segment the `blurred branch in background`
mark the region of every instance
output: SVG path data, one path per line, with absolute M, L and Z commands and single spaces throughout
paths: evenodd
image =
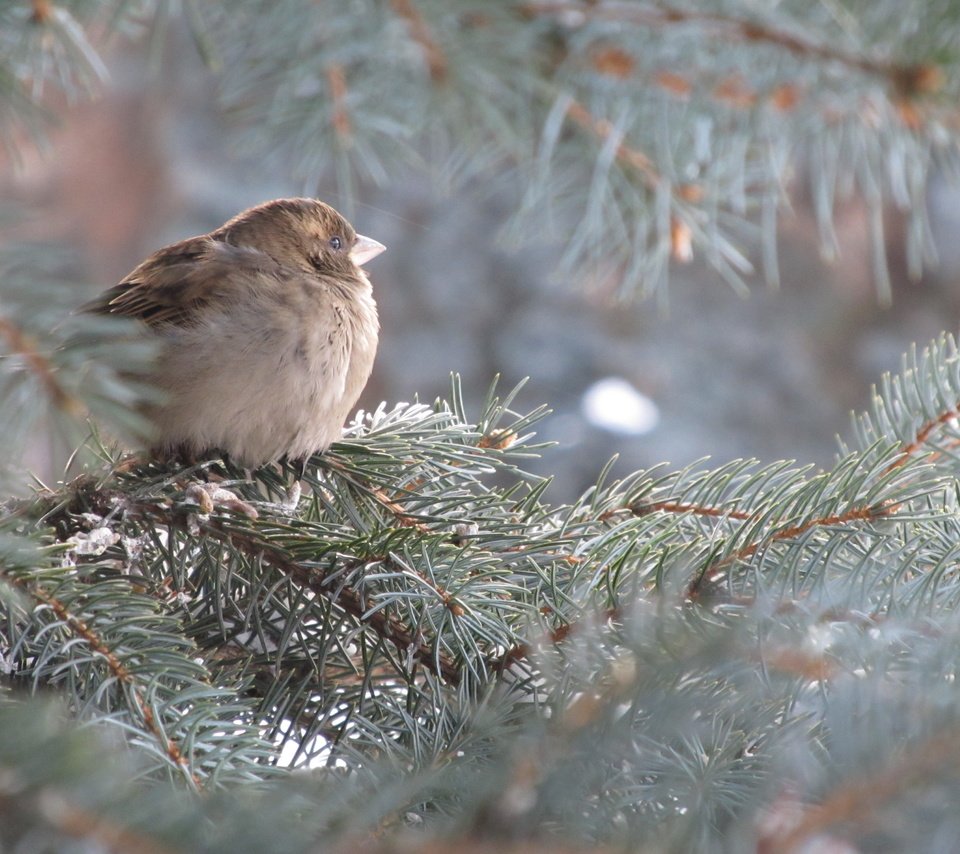
M 810 846 L 922 850 L 956 837 L 957 625 L 957 421 L 960 363 L 954 339 L 937 335 L 957 299 L 928 276 L 932 307 L 906 289 L 932 259 L 948 203 L 933 204 L 957 171 L 960 6 L 939 0 L 909 13 L 892 1 L 750 3 L 580 2 L 151 2 L 48 0 L 0 8 L 0 130 L 6 149 L 0 279 L 0 465 L 8 498 L 0 511 L 0 844 L 49 850 L 240 851 L 373 850 L 807 850 Z M 185 467 L 124 455 L 150 434 L 142 412 L 152 354 L 121 322 L 75 312 L 92 283 L 109 286 L 147 251 L 220 222 L 249 203 L 298 191 L 356 208 L 369 232 L 391 247 L 374 276 L 384 318 L 384 346 L 366 406 L 331 450 L 310 460 L 299 505 L 288 500 L 294 471 L 281 464 L 245 473 L 216 458 Z M 833 461 L 815 435 L 900 343 L 896 334 L 934 341 L 882 382 Z M 77 456 L 69 476 L 29 489 L 23 450 L 48 433 Z M 898 310 L 862 335 L 866 281 Z M 623 298 L 669 296 L 677 321 Z M 529 387 L 479 394 L 495 371 Z M 818 465 L 733 459 L 737 454 L 817 459 Z M 747 294 L 755 265 L 779 292 Z M 832 274 L 808 264 L 811 244 L 838 264 Z M 525 402 L 546 389 L 559 414 Z M 705 447 L 721 460 L 692 462 Z M 625 458 L 597 463 L 614 446 Z
M 889 299 L 882 229 L 883 205 L 893 204 L 912 218 L 905 239 L 910 272 L 917 276 L 930 252 L 922 199 L 931 170 L 955 170 L 958 85 L 948 53 L 957 17 L 949 2 L 926 4 L 923 16 L 886 14 L 883 5 L 791 4 L 765 14 L 734 1 L 710 11 L 662 3 L 393 3 L 357 2 L 337 14 L 300 0 L 281 5 L 246 0 L 228 5 L 183 3 L 194 41 L 217 70 L 222 103 L 238 117 L 248 141 L 313 184 L 335 164 L 343 193 L 352 191 L 354 174 L 385 182 L 399 163 L 414 161 L 489 173 L 511 168 L 527 190 L 521 213 L 534 214 L 538 233 L 552 210 L 569 226 L 555 235 L 565 244 L 564 270 L 618 263 L 623 292 L 654 293 L 666 284 L 667 260 L 701 254 L 737 287 L 751 268 L 744 251 L 759 236 L 766 275 L 775 282 L 776 215 L 799 162 L 808 174 L 824 251 L 837 252 L 832 225 L 836 201 L 856 191 L 872 210 L 877 284 Z M 170 4 L 79 3 L 11 4 L 5 9 L 3 69 L 7 82 L 8 144 L 14 127 L 37 127 L 36 115 L 52 88 L 73 98 L 89 94 L 108 74 L 84 27 L 126 29 L 143 21 L 158 39 L 169 27 Z

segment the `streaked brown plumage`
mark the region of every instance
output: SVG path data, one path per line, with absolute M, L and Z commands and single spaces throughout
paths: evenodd
M 359 234 L 334 208 L 314 199 L 281 199 L 249 209 L 209 234 L 187 239 L 157 251 L 91 305 L 92 310 L 138 318 L 163 341 L 155 382 L 166 394 L 166 403 L 150 411 L 158 429 L 155 451 L 162 455 L 182 454 L 197 457 L 220 450 L 242 465 L 253 467 L 282 458 L 301 459 L 326 448 L 338 435 L 371 372 L 380 329 L 370 283 L 360 266 L 384 250 L 382 245 Z

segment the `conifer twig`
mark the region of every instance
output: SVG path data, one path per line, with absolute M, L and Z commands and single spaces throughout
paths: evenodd
M 577 15 L 599 20 L 628 22 L 646 27 L 659 27 L 687 24 L 698 24 L 716 28 L 724 39 L 735 39 L 750 43 L 764 43 L 798 56 L 837 63 L 868 74 L 885 78 L 899 91 L 915 92 L 931 90 L 935 74 L 927 65 L 901 65 L 860 55 L 829 44 L 818 43 L 781 28 L 722 12 L 699 9 L 682 9 L 663 3 L 644 6 L 636 3 L 618 2 L 528 2 L 523 5 L 524 12 L 531 15 Z
M 325 70 L 327 84 L 330 91 L 332 106 L 332 125 L 342 145 L 349 146 L 352 140 L 352 124 L 345 104 L 347 91 L 345 71 L 342 65 L 338 63 L 330 63 Z
M 640 173 L 649 189 L 654 190 L 662 183 L 662 178 L 654 166 L 651 158 L 641 151 L 621 141 L 616 146 L 615 154 L 618 160 L 634 169 Z M 595 117 L 583 104 L 575 100 L 570 103 L 566 113 L 578 125 L 587 130 L 604 143 L 615 131 L 614 127 L 609 121 Z
M 10 351 L 21 356 L 25 364 L 38 379 L 53 404 L 62 411 L 74 416 L 79 416 L 85 412 L 85 407 L 78 399 L 65 390 L 56 375 L 55 368 L 48 357 L 39 350 L 35 341 L 8 317 L 0 316 L 0 337 L 6 340 Z
M 435 83 L 442 83 L 448 75 L 448 62 L 444 53 L 436 41 L 429 27 L 416 6 L 414 0 L 391 0 L 391 5 L 397 14 L 406 20 L 412 37 L 419 44 L 423 51 L 426 59 L 431 80 Z
M 314 566 L 303 564 L 291 558 L 276 546 L 250 532 L 227 527 L 213 518 L 198 524 L 199 533 L 222 543 L 229 543 L 251 557 L 258 558 L 343 609 L 363 625 L 368 627 L 403 653 L 407 653 L 436 675 L 453 684 L 459 684 L 460 672 L 454 661 L 425 642 L 417 631 L 407 626 L 396 616 L 378 608 L 370 614 L 359 591 L 344 585 L 333 587 L 325 583 L 325 574 Z M 144 501 L 125 505 L 128 514 L 145 516 L 155 521 L 174 526 L 183 525 L 182 512 L 154 501 Z
M 747 511 L 740 511 L 733 509 L 664 500 L 655 502 L 636 502 L 624 507 L 611 509 L 601 513 L 598 519 L 604 521 L 621 512 L 629 512 L 635 516 L 640 517 L 657 512 L 662 512 L 676 514 L 688 514 L 710 517 L 728 518 L 738 520 L 748 520 L 755 515 Z
M 73 838 L 90 843 L 94 850 L 101 850 L 118 854 L 175 854 L 175 850 L 127 827 L 122 826 L 104 816 L 95 814 L 62 797 L 51 793 L 41 792 L 38 798 L 40 811 L 45 819 L 59 831 Z
M 908 788 L 928 781 L 931 774 L 948 770 L 954 773 L 960 753 L 960 730 L 955 726 L 930 736 L 922 742 L 909 744 L 900 749 L 898 757 L 884 768 L 876 769 L 840 784 L 819 803 L 808 810 L 801 820 L 777 841 L 778 850 L 789 854 L 800 849 L 805 841 L 837 824 L 858 821 L 883 808 L 887 802 Z
M 137 709 L 145 726 L 162 747 L 164 752 L 174 764 L 186 771 L 195 786 L 199 789 L 203 787 L 201 779 L 189 766 L 189 762 L 175 739 L 164 733 L 156 719 L 143 688 L 130 670 L 92 627 L 75 615 L 57 598 L 36 585 L 26 585 L 11 579 L 38 601 L 48 606 L 62 623 L 70 628 L 75 636 L 83 640 L 91 650 L 102 657 L 116 680 L 131 690 Z
M 935 429 L 960 417 L 960 401 L 953 407 L 946 410 L 934 418 L 922 425 L 911 442 L 904 444 L 897 458 L 887 467 L 886 472 L 891 471 L 903 465 L 918 451 L 922 448 Z M 934 450 L 931 454 L 937 454 Z
M 882 518 L 890 518 L 900 506 L 897 502 L 890 501 L 875 505 L 853 507 L 842 513 L 810 519 L 803 523 L 775 530 L 767 537 L 749 544 L 720 560 L 706 565 L 693 579 L 687 589 L 687 598 L 694 599 L 698 596 L 703 583 L 716 581 L 724 572 L 739 561 L 751 557 L 758 551 L 776 542 L 794 539 L 816 528 L 846 524 L 857 521 L 870 521 Z
M 52 15 L 53 11 L 51 0 L 31 0 L 32 11 L 30 20 L 34 23 L 40 25 L 47 23 Z

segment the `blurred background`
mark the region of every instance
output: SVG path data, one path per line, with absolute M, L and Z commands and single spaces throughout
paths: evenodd
M 333 179 L 322 181 L 315 194 L 348 213 L 358 230 L 387 244 L 389 251 L 368 265 L 381 311 L 382 337 L 375 372 L 361 402 L 364 407 L 447 394 L 450 371 L 460 372 L 468 401 L 477 407 L 497 373 L 504 391 L 526 376 L 530 379 L 515 405 L 521 411 L 546 402 L 554 412 L 539 428 L 539 437 L 558 442 L 535 469 L 556 476 L 552 500 L 566 501 L 591 484 L 608 458 L 618 453 L 617 474 L 667 461 L 677 467 L 708 455 L 718 464 L 740 456 L 829 464 L 837 450 L 836 436 L 849 434 L 849 413 L 869 405 L 870 385 L 886 370 L 896 370 L 912 341 L 921 344 L 956 325 L 960 271 L 960 207 L 957 191 L 937 184 L 930 192 L 930 217 L 941 265 L 913 284 L 907 280 L 896 211 L 888 215 L 888 259 L 893 279 L 893 303 L 885 309 L 875 296 L 864 209 L 855 202 L 839 209 L 835 223 L 843 256 L 830 266 L 820 260 L 811 208 L 801 189 L 794 192 L 793 212 L 784 215 L 780 237 L 781 287 L 775 292 L 758 279 L 744 299 L 697 259 L 672 271 L 668 302 L 617 303 L 608 282 L 568 282 L 551 275 L 559 248 L 546 236 L 516 250 L 498 241 L 499 228 L 516 202 L 513 186 L 485 181 L 452 190 L 411 169 L 378 186 L 361 185 L 352 207 L 337 195 Z M 214 81 L 186 35 L 173 33 L 159 67 L 147 68 L 140 46 L 117 46 L 107 52 L 110 76 L 102 99 L 80 105 L 63 104 L 45 152 L 27 150 L 19 165 L 4 160 L 0 184 L 2 197 L 30 215 L 3 228 L 6 240 L 43 239 L 66 243 L 74 250 L 89 288 L 76 302 L 117 281 L 146 255 L 169 242 L 209 230 L 251 204 L 277 197 L 314 193 L 259 157 L 242 152 L 229 120 L 216 105 Z M 36 448 L 29 464 L 46 478 L 59 479 L 63 464 L 45 446 Z

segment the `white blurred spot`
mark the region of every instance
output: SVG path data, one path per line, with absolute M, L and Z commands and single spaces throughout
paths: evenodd
M 634 386 L 624 379 L 616 377 L 607 377 L 592 384 L 584 394 L 581 403 L 581 408 L 584 415 L 591 424 L 609 431 L 629 435 L 642 435 L 650 432 L 659 424 L 660 413 L 655 403 L 637 390 Z

